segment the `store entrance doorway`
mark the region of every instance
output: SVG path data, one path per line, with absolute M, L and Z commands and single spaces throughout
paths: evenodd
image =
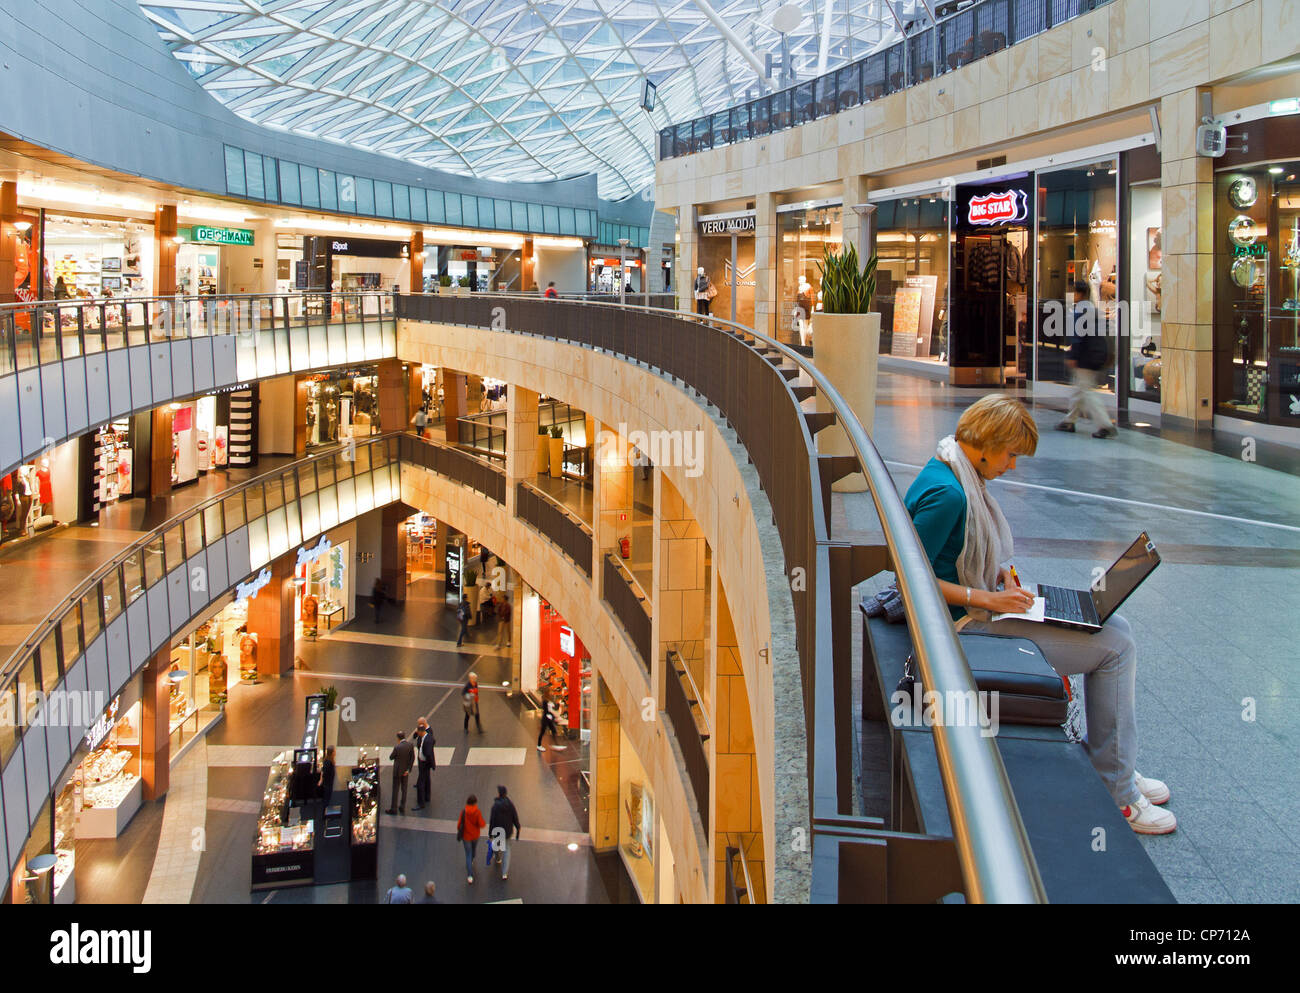
M 1028 176 L 1013 180 L 959 187 L 954 220 L 950 313 L 951 381 L 956 385 L 1002 385 L 1029 377 L 1032 360 L 1032 200 Z

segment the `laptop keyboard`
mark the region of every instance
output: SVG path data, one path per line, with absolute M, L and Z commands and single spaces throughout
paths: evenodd
M 1080 604 L 1077 591 L 1051 586 L 1044 586 L 1042 590 L 1046 598 L 1046 616 L 1066 620 L 1087 623 Z

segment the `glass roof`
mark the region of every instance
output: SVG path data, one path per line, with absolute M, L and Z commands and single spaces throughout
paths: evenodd
M 491 180 L 536 181 L 596 172 L 601 197 L 619 199 L 653 184 L 656 129 L 736 104 L 762 91 L 759 81 L 769 55 L 774 67 L 768 90 L 782 86 L 782 37 L 771 24 L 780 3 L 770 0 L 226 0 L 138 1 L 173 53 L 214 97 L 250 122 L 396 157 L 418 165 Z M 852 61 L 899 36 L 886 0 L 806 0 L 793 6 L 802 17 L 785 38 L 795 82 Z M 644 79 L 657 84 L 657 108 L 649 115 L 640 107 Z M 904 22 L 923 7 L 919 0 L 895 0 L 893 5 Z M 823 60 L 823 18 L 830 16 Z

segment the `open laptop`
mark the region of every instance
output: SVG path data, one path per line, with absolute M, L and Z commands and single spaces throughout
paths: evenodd
M 1038 594 L 1042 599 L 1043 622 L 1092 631 L 1100 630 L 1105 622 L 1160 563 L 1160 555 L 1144 531 L 1107 571 L 1098 589 L 1084 591 L 1039 584 Z

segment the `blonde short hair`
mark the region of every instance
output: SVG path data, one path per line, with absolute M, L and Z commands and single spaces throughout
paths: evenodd
M 1038 429 L 1029 412 L 1019 400 L 1006 394 L 992 394 L 980 398 L 961 415 L 955 433 L 956 440 L 986 451 L 1014 451 L 1020 455 L 1033 456 L 1038 442 Z

